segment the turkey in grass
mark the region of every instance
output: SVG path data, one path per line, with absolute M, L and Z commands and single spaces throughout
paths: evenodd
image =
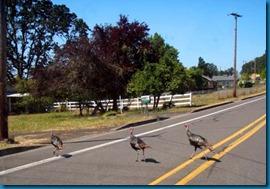
M 198 148 L 202 149 L 202 147 L 208 148 L 211 152 L 215 153 L 213 146 L 207 141 L 207 139 L 197 134 L 191 133 L 189 130 L 189 125 L 185 124 L 186 131 L 189 141 L 192 146 L 194 146 L 194 150 L 190 157 L 191 158 L 192 158 L 197 149 Z M 207 156 L 204 154 L 206 160 L 207 160 Z
M 141 138 L 134 136 L 133 131 L 134 133 L 134 128 L 132 127 L 130 127 L 130 144 L 133 149 L 137 152 L 137 155 L 136 162 L 138 162 L 139 151 L 137 150 L 142 150 L 143 154 L 143 161 L 145 161 L 145 156 L 144 151 L 146 148 L 150 148 L 150 146 L 144 142 Z
M 58 156 L 58 152 L 61 151 L 62 151 L 63 147 L 63 143 L 62 141 L 58 136 L 54 135 L 52 129 L 51 131 L 51 135 L 50 140 L 51 144 L 55 147 L 55 150 L 53 152 L 54 155 Z

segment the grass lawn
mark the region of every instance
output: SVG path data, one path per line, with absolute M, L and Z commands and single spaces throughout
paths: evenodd
M 131 123 L 142 121 L 152 118 L 153 116 L 139 115 L 118 114 L 114 116 L 78 116 L 78 114 L 74 112 L 69 111 L 67 112 L 56 112 L 40 114 L 36 114 L 14 115 L 8 117 L 9 137 L 14 140 L 16 144 L 8 144 L 4 141 L 0 142 L 0 149 L 22 145 L 45 144 L 49 143 L 50 132 L 53 128 L 54 133 L 61 136 L 62 139 L 72 138 L 77 136 L 100 132 L 105 131 Z
M 232 91 L 219 91 L 209 94 L 201 94 L 193 95 L 192 100 L 193 107 L 186 106 L 163 110 L 158 110 L 154 112 L 150 110 L 148 116 L 143 114 L 143 110 L 131 111 L 121 114 L 117 114 L 114 116 L 78 116 L 78 113 L 74 112 L 66 112 L 56 113 L 56 112 L 40 114 L 14 115 L 8 117 L 9 137 L 15 140 L 16 144 L 10 144 L 6 141 L 0 141 L 0 149 L 2 149 L 20 145 L 48 144 L 51 128 L 56 133 L 60 134 L 61 137 L 65 139 L 71 138 L 79 136 L 74 134 L 79 132 L 80 130 L 82 135 L 89 134 L 96 132 L 107 131 L 114 128 L 140 121 L 156 118 L 158 114 L 169 113 L 184 113 L 189 112 L 199 107 L 230 100 L 236 100 L 232 96 Z M 252 92 L 239 92 L 237 99 L 263 93 L 265 93 L 265 87 L 264 90 Z
M 26 133 L 46 131 L 49 132 L 51 129 L 56 130 L 73 130 L 94 128 L 107 127 L 116 127 L 136 121 L 142 121 L 140 120 L 150 119 L 146 116 L 127 116 L 127 114 L 121 114 L 123 115 L 118 114 L 115 116 L 79 116 L 73 112 L 69 111 L 67 112 L 56 112 L 40 114 L 34 114 L 14 116 L 9 116 L 8 120 L 9 124 L 9 132 L 15 134 L 22 133 Z

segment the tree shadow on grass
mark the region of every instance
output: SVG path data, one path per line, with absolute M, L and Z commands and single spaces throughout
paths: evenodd
M 10 155 L 11 154 L 23 152 L 28 150 L 32 150 L 43 146 L 21 146 L 19 147 L 15 147 L 6 149 L 0 150 L 0 157 L 7 155 Z

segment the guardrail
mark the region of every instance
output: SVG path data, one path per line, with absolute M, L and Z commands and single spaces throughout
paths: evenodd
M 191 106 L 192 104 L 192 93 L 188 93 L 181 95 L 182 94 L 170 95 L 164 95 L 160 96 L 158 107 L 162 107 L 165 103 L 174 102 L 172 103 L 176 106 L 188 105 Z M 126 107 L 130 109 L 138 109 L 146 107 L 146 105 L 142 103 L 141 98 L 141 97 L 130 99 L 121 99 L 121 96 L 118 100 L 118 106 L 121 110 L 125 107 Z M 53 106 L 55 108 L 59 108 L 61 105 L 66 107 L 69 110 L 75 110 L 79 108 L 79 103 L 75 101 L 69 101 L 65 102 L 55 102 Z M 100 101 L 105 109 L 107 110 L 112 109 L 113 105 L 113 100 L 102 100 Z M 90 107 L 95 107 L 96 105 L 95 101 L 88 101 L 86 102 Z M 147 108 L 153 108 L 154 97 L 150 97 L 151 101 L 147 106 L 149 107 Z

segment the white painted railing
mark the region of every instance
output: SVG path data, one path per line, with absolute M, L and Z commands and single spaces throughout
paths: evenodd
M 162 107 L 165 103 L 174 102 L 172 103 L 176 106 L 188 105 L 191 106 L 192 104 L 192 93 L 188 93 L 181 95 L 182 94 L 170 95 L 164 95 L 160 96 L 158 107 Z M 121 99 L 121 96 L 118 100 L 118 106 L 121 110 L 125 107 L 127 107 L 130 109 L 139 109 L 144 107 L 147 105 L 142 104 L 141 99 L 141 97 L 130 99 Z M 54 108 L 57 108 L 63 105 L 70 110 L 74 110 L 79 108 L 79 103 L 75 101 L 68 101 L 66 102 L 55 102 L 54 104 Z M 102 100 L 101 102 L 104 108 L 108 109 L 106 110 L 112 109 L 113 105 L 113 100 Z M 153 108 L 154 101 L 154 97 L 150 97 L 151 101 L 152 102 L 148 104 L 148 108 Z M 97 104 L 93 101 L 89 101 L 91 102 L 87 102 L 93 107 L 97 106 L 95 105 Z

